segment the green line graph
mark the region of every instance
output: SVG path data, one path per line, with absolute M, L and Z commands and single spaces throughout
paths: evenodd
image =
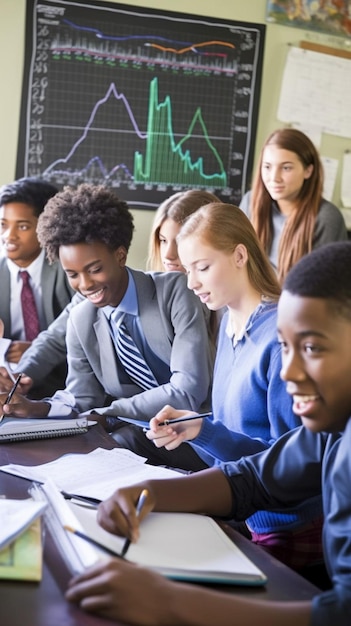
M 227 176 L 221 159 L 209 136 L 200 107 L 196 110 L 187 132 L 180 141 L 176 143 L 173 130 L 172 115 L 172 103 L 168 94 L 162 103 L 158 103 L 158 80 L 156 76 L 150 83 L 150 93 L 148 114 L 146 147 L 145 156 L 139 152 L 135 152 L 134 159 L 134 179 L 135 183 L 177 184 L 190 186 L 199 185 L 211 186 L 223 188 L 227 185 Z M 191 145 L 195 138 L 195 130 L 198 126 L 201 131 L 200 140 L 203 144 L 206 151 L 210 153 L 212 167 L 215 171 L 205 171 L 204 156 L 192 158 Z M 199 141 L 199 136 L 197 132 L 195 141 Z

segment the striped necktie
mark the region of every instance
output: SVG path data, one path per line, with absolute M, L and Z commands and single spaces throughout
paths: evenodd
M 23 283 L 21 294 L 21 301 L 23 318 L 25 333 L 25 338 L 27 341 L 31 341 L 36 338 L 40 331 L 38 311 L 36 305 L 33 292 L 29 282 L 30 276 L 27 271 L 20 271 L 20 276 Z
M 156 379 L 130 334 L 123 319 L 118 328 L 116 334 L 116 339 L 117 353 L 121 363 L 129 377 L 139 386 L 146 390 L 158 386 L 158 383 Z

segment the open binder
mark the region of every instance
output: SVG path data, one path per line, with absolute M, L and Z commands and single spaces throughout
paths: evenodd
M 256 566 L 235 544 L 212 518 L 202 515 L 183 513 L 151 513 L 141 522 L 139 542 L 130 545 L 127 559 L 155 570 L 168 578 L 191 582 L 248 585 L 264 585 L 268 579 Z M 43 485 L 36 485 L 31 493 L 33 497 L 46 500 L 50 504 L 45 514 L 51 534 L 68 567 L 72 574 L 80 572 L 97 561 L 106 558 L 104 551 L 92 545 L 84 539 L 64 530 L 65 525 L 73 527 L 119 555 L 126 539 L 108 533 L 97 524 L 96 517 L 96 509 L 73 503 L 67 503 L 53 483 L 48 482 Z
M 3 419 L 0 425 L 0 443 L 5 442 L 37 439 L 50 438 L 77 434 L 87 432 L 88 428 L 88 421 L 86 417 L 70 419 L 60 418 L 26 418 L 24 419 L 8 417 Z

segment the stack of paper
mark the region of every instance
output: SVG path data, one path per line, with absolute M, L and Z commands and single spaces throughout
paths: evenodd
M 67 454 L 51 462 L 37 466 L 27 466 L 11 464 L 0 467 L 1 471 L 39 482 L 44 482 L 50 478 L 60 490 L 84 496 L 88 496 L 102 500 L 108 498 L 118 488 L 137 483 L 143 480 L 179 477 L 179 472 L 162 467 L 145 464 L 147 459 L 123 448 L 115 448 L 111 450 L 98 448 L 87 454 Z

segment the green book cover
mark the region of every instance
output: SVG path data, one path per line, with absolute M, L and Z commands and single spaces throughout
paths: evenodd
M 38 517 L 33 524 L 14 541 L 6 547 L 0 553 L 0 579 L 36 581 L 40 581 L 42 577 L 42 544 L 41 521 Z

